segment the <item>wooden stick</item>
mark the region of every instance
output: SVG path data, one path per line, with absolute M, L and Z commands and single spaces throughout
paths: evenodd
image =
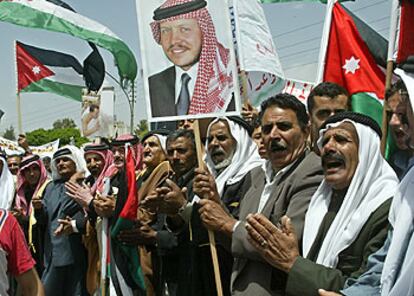
M 18 133 L 21 134 L 23 133 L 22 120 L 21 103 L 20 93 L 17 93 L 16 98 L 17 111 L 18 119 Z
M 386 144 L 387 144 L 388 122 L 388 118 L 387 113 L 389 109 L 387 100 L 385 98 L 385 94 L 384 95 L 383 111 L 382 122 L 382 136 L 383 134 L 381 141 L 381 152 L 383 156 L 385 156 Z M 385 92 L 391 87 L 392 78 L 393 74 L 393 61 L 388 61 L 387 64 L 386 75 L 385 88 Z
M 216 246 L 214 232 L 208 229 L 208 234 L 211 253 L 214 271 L 216 287 L 218 296 L 223 296 L 222 287 L 220 273 L 219 265 Z M 198 163 L 198 167 L 201 168 L 203 167 L 203 152 L 200 134 L 199 124 L 199 120 L 197 118 L 194 123 L 194 132 L 196 147 Z
M 242 87 L 242 95 L 243 103 L 249 103 L 250 105 L 250 100 L 249 100 L 247 88 L 248 88 L 247 79 L 247 75 L 245 71 L 243 69 L 241 72 L 240 70 L 240 75 L 239 75 Z

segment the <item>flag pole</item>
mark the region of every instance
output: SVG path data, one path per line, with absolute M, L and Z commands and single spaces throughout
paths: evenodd
M 22 125 L 22 121 L 21 104 L 20 94 L 21 93 L 17 92 L 16 97 L 17 110 L 18 120 L 18 130 L 19 134 L 22 134 L 23 132 Z
M 135 95 L 135 84 L 133 80 L 131 83 L 131 92 L 130 109 L 130 130 L 131 136 L 134 132 L 134 113 Z
M 17 54 L 16 52 L 17 42 L 15 39 L 14 44 L 14 59 L 15 63 L 16 83 L 16 104 L 18 120 L 18 133 L 21 134 L 23 133 L 22 122 L 21 104 L 21 100 L 20 95 L 18 84 L 19 80 L 17 65 Z
M 333 7 L 336 1 L 337 0 L 328 0 L 328 2 L 326 5 L 326 11 L 321 42 L 318 61 L 319 61 L 319 63 L 317 73 L 316 84 L 318 84 L 322 82 L 323 81 L 323 77 L 326 60 L 326 54 L 329 40 L 330 30 L 332 19 L 332 15 Z
M 392 2 L 390 22 L 390 28 L 388 48 L 387 61 L 386 75 L 385 88 L 385 93 L 391 86 L 393 74 L 394 63 L 395 45 L 397 33 L 398 26 L 399 12 L 399 0 L 393 0 Z M 382 155 L 385 156 L 386 144 L 387 144 L 388 124 L 388 120 L 387 111 L 389 111 L 388 103 L 384 94 L 383 110 L 382 121 L 382 128 L 381 150 Z
M 213 265 L 215 279 L 217 294 L 217 296 L 223 296 L 219 265 L 216 246 L 214 233 L 212 230 L 208 230 L 208 234 L 211 254 Z M 203 154 L 201 140 L 199 124 L 199 120 L 197 118 L 194 122 L 194 133 L 196 146 L 198 165 L 199 168 L 202 168 L 204 164 L 203 161 Z

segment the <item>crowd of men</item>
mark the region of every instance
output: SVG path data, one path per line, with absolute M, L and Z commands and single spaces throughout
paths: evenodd
M 203 165 L 199 165 L 192 121 L 181 122 L 175 131 L 153 130 L 140 139 L 133 135 L 120 136 L 110 141 L 104 140 L 80 148 L 70 145 L 58 148 L 46 167 L 41 158 L 28 152 L 23 156 L 2 156 L 0 182 L 1 197 L 0 226 L 0 295 L 141 295 L 172 296 L 217 295 L 220 287 L 223 295 L 357 295 L 414 295 L 413 264 L 413 199 L 408 194 L 413 192 L 414 117 L 412 108 L 413 94 L 409 95 L 403 79 L 396 83 L 387 94 L 390 110 L 389 126 L 399 150 L 388 164 L 380 152 L 381 129 L 371 117 L 350 111 L 351 101 L 345 89 L 328 81 L 317 85 L 308 96 L 307 107 L 294 96 L 281 93 L 264 101 L 258 113 L 244 110 L 243 117 L 224 117 L 211 119 L 204 138 Z M 138 208 L 134 223 L 115 237 L 102 237 L 102 228 L 115 226 L 130 194 L 126 169 L 126 145 L 132 148 L 135 167 Z M 123 250 L 123 246 L 130 246 L 138 256 L 145 284 L 137 282 L 128 257 Z M 210 233 L 214 233 L 219 269 L 219 281 L 216 276 L 211 251 Z M 110 267 L 107 280 L 101 282 L 102 252 L 107 252 L 107 261 Z

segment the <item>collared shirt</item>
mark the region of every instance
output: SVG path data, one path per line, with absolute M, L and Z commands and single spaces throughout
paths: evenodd
M 268 160 L 262 164 L 262 168 L 265 174 L 265 186 L 261 196 L 260 199 L 258 208 L 257 213 L 261 213 L 272 193 L 273 189 L 273 185 L 277 183 L 284 174 L 284 173 L 288 171 L 297 160 L 297 159 L 285 167 L 276 172 L 273 170 L 271 162 Z M 233 227 L 232 232 L 234 232 L 236 228 L 237 228 L 241 221 L 237 221 Z
M 176 75 L 175 88 L 175 104 L 177 104 L 178 100 L 180 94 L 182 81 L 181 80 L 182 74 L 187 73 L 190 77 L 191 78 L 189 82 L 188 83 L 188 88 L 190 96 L 190 98 L 192 98 L 194 91 L 197 76 L 199 63 L 195 63 L 188 71 L 184 71 L 181 67 L 175 66 Z
M 261 213 L 267 202 L 270 197 L 273 190 L 273 185 L 277 183 L 286 171 L 288 171 L 292 165 L 296 162 L 296 160 L 291 163 L 283 168 L 277 171 L 274 170 L 270 161 L 268 159 L 262 166 L 262 168 L 265 174 L 266 180 L 265 186 L 261 196 L 258 208 L 258 213 Z

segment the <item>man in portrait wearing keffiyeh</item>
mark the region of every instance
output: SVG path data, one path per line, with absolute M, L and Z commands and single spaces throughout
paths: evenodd
M 149 81 L 152 115 L 153 117 L 220 112 L 226 110 L 234 110 L 233 102 L 229 105 L 232 100 L 232 94 L 233 82 L 230 64 L 230 51 L 217 40 L 215 28 L 211 16 L 206 7 L 206 0 L 168 0 L 154 11 L 153 21 L 151 25 L 153 36 L 156 42 L 161 45 L 166 56 L 174 65 L 150 77 Z

